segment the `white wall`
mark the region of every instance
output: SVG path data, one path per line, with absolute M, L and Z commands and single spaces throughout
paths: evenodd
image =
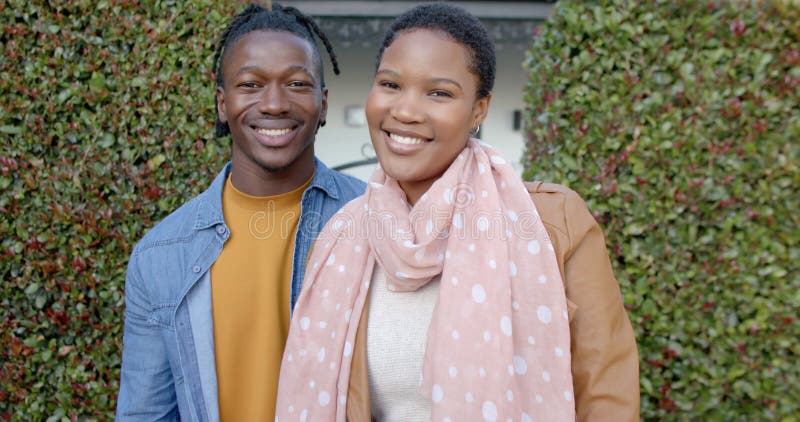
M 317 156 L 330 167 L 363 159 L 362 148 L 372 155 L 372 151 L 367 127 L 349 127 L 344 124 L 345 106 L 363 106 L 372 84 L 374 72 L 374 58 L 377 51 L 357 47 L 345 48 L 334 45 L 339 61 L 342 74 L 337 76 L 333 74 L 328 58 L 324 57 L 326 81 L 329 89 L 329 105 L 326 126 L 320 129 L 315 146 Z M 521 67 L 524 52 L 515 50 L 498 51 L 498 66 L 494 92 L 489 114 L 482 127 L 482 139 L 493 145 L 512 163 L 518 172 L 522 172 L 521 157 L 524 148 L 522 131 L 513 131 L 513 110 L 523 108 L 523 89 L 526 77 Z M 367 181 L 375 165 L 352 168 L 343 172 Z

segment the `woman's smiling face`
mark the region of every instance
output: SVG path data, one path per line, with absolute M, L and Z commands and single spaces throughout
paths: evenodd
M 471 70 L 469 50 L 442 31 L 423 29 L 401 31 L 384 51 L 365 107 L 371 139 L 383 170 L 398 181 L 412 204 L 440 177 L 464 148 L 472 130 L 482 122 L 488 110 L 491 95 L 477 99 L 479 78 Z

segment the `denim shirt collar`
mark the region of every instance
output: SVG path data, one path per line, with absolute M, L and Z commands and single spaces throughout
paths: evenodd
M 224 186 L 232 167 L 232 163 L 228 162 L 222 170 L 216 177 L 208 189 L 198 196 L 199 204 L 195 218 L 194 229 L 201 230 L 216 226 L 220 224 L 225 224 L 222 208 L 222 195 Z M 304 198 L 307 192 L 313 189 L 317 189 L 323 192 L 334 200 L 339 200 L 341 195 L 338 186 L 334 177 L 334 172 L 315 157 L 315 164 L 316 170 L 315 175 L 309 187 L 303 194 Z

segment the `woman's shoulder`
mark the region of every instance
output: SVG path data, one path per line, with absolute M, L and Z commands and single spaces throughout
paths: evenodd
M 590 212 L 585 202 L 577 192 L 564 185 L 539 181 L 524 182 L 542 220 L 551 231 L 555 230 L 568 239 L 569 244 L 572 244 L 589 229 L 597 224 Z

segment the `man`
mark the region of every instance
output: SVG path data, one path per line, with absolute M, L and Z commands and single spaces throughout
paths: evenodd
M 320 55 L 312 34 L 316 33 L 325 44 L 337 74 L 338 67 L 328 41 L 312 21 L 294 8 L 274 6 L 272 11 L 253 4 L 236 16 L 222 35 L 214 60 L 217 82 L 217 136 L 232 135 L 232 159 L 207 190 L 171 214 L 144 237 L 131 254 L 126 281 L 126 302 L 122 370 L 117 412 L 118 420 L 175 420 L 206 421 L 273 420 L 278 375 L 292 307 L 300 291 L 307 254 L 313 240 L 333 212 L 364 191 L 364 183 L 328 169 L 314 157 L 315 133 L 325 123 L 327 100 Z

